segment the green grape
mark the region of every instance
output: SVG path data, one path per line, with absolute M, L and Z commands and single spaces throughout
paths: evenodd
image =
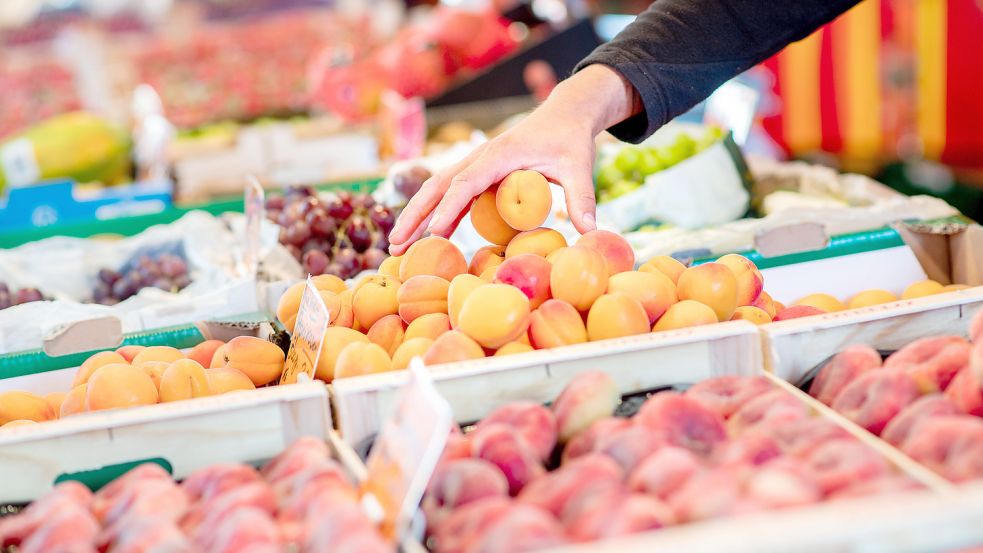
M 614 184 L 610 190 L 612 197 L 617 198 L 634 191 L 641 187 L 641 183 L 634 181 L 625 179 Z
M 596 179 L 597 188 L 600 190 L 608 189 L 616 183 L 624 178 L 624 174 L 614 166 L 610 164 L 607 164 L 599 169 Z
M 648 176 L 661 170 L 663 167 L 662 161 L 655 149 L 650 148 L 644 150 L 640 161 L 638 167 L 642 177 Z
M 724 135 L 723 130 L 718 127 L 709 127 L 703 135 L 697 142 L 695 148 L 695 153 L 701 152 L 712 146 L 722 139 Z
M 614 198 L 609 190 L 603 189 L 598 192 L 597 199 L 598 203 L 606 203 Z
M 616 154 L 613 161 L 615 167 L 625 174 L 629 174 L 636 170 L 642 157 L 642 153 L 637 147 L 625 147 Z

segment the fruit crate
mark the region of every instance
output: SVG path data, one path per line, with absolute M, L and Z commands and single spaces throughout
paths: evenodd
M 503 357 L 482 359 L 434 366 L 431 370 L 436 387 L 452 405 L 457 422 L 471 422 L 479 419 L 503 402 L 515 400 L 551 401 L 569 381 L 582 372 L 600 369 L 613 376 L 623 394 L 693 382 L 712 376 L 750 374 L 761 366 L 760 338 L 756 327 L 745 321 L 723 323 L 540 350 Z M 390 414 L 395 404 L 394 399 L 410 376 L 407 370 L 335 380 L 330 386 L 332 406 L 340 436 L 363 454 L 382 423 Z

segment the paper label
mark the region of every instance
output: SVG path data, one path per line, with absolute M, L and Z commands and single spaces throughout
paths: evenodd
M 265 195 L 263 187 L 255 177 L 250 175 L 247 179 L 244 195 L 245 229 L 243 259 L 245 276 L 254 277 L 257 273 L 260 256 L 261 240 L 261 230 L 262 222 L 265 217 Z
M 315 375 L 318 360 L 321 354 L 323 337 L 328 326 L 330 315 L 326 306 L 318 291 L 313 284 L 309 275 L 306 286 L 302 296 L 289 351 L 286 357 L 284 369 L 279 383 L 283 385 L 297 382 L 298 375 L 305 372 L 312 380 Z
M 12 141 L 0 150 L 0 166 L 10 187 L 21 187 L 36 183 L 40 179 L 41 175 L 32 143 L 27 137 Z
M 393 416 L 383 424 L 367 460 L 367 477 L 363 485 L 363 505 L 378 522 L 384 535 L 397 541 L 406 537 L 417 509 L 445 445 L 452 423 L 452 412 L 449 404 L 437 391 L 427 370 L 417 357 L 410 363 L 411 379 L 402 391 Z

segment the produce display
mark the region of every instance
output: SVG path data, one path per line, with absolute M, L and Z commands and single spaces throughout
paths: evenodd
M 93 302 L 108 305 L 112 305 L 127 299 L 146 287 L 152 287 L 171 292 L 177 292 L 189 285 L 191 280 L 186 263 L 180 256 L 165 253 L 154 257 L 144 255 L 139 258 L 133 268 L 122 273 L 109 269 L 101 269 L 97 275 L 98 280 L 93 295 Z
M 951 480 L 959 482 L 983 477 L 983 407 L 983 312 L 973 319 L 969 331 L 970 340 L 957 336 L 922 337 L 882 359 L 880 352 L 866 345 L 852 346 L 837 354 L 821 368 L 809 389 L 809 393 L 867 430 L 900 449 L 912 458 Z
M 31 288 L 11 289 L 6 283 L 0 282 L 0 310 L 16 305 L 37 301 L 41 301 L 45 299 L 42 293 L 37 288 Z
M 4 100 L 0 107 L 0 139 L 4 139 L 25 128 L 57 115 L 81 109 L 81 100 L 75 87 L 73 72 L 52 58 L 42 57 L 29 64 L 16 66 L 7 64 L 0 58 L 0 88 L 3 92 Z
M 161 551 L 214 553 L 295 551 L 300 552 L 355 551 L 366 553 L 395 551 L 395 547 L 384 539 L 363 512 L 358 501 L 358 490 L 341 465 L 332 459 L 325 442 L 312 438 L 300 438 L 259 470 L 245 464 L 217 464 L 195 471 L 180 483 L 174 482 L 169 474 L 157 464 L 141 464 L 95 493 L 76 481 L 63 482 L 17 515 L 0 519 L 0 549 L 15 547 L 20 553 L 87 552 L 106 551 L 115 553 Z
M 814 310 L 813 314 L 842 311 L 893 302 L 902 299 L 911 299 L 970 288 L 963 284 L 943 285 L 933 280 L 924 280 L 913 283 L 906 287 L 899 297 L 889 291 L 881 289 L 875 289 L 865 290 L 856 294 L 845 301 L 841 301 L 832 295 L 821 293 L 808 295 L 792 303 L 790 307 L 800 306 Z
M 832 421 L 814 415 L 805 403 L 761 377 L 718 377 L 695 384 L 685 392 L 662 391 L 645 400 L 631 417 L 614 416 L 622 399 L 613 380 L 603 372 L 587 372 L 571 381 L 549 408 L 528 401 L 501 405 L 475 425 L 471 433 L 452 433 L 424 500 L 431 550 L 439 553 L 532 551 L 574 542 L 588 542 L 697 521 L 879 493 L 891 493 L 920 487 L 916 482 L 892 467 L 878 452 L 857 440 Z
M 312 275 L 330 274 L 345 279 L 352 278 L 362 271 L 378 269 L 388 255 L 388 233 L 392 230 L 397 214 L 392 208 L 376 203 L 370 195 L 341 192 L 330 199 L 323 199 L 309 187 L 296 187 L 288 190 L 285 196 L 275 195 L 266 199 L 267 218 L 281 226 L 280 241 L 302 265 L 305 272 Z

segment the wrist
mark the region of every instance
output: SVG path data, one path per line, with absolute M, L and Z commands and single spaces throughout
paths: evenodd
M 571 77 L 559 83 L 543 106 L 561 116 L 585 123 L 593 136 L 616 124 L 621 122 L 642 111 L 643 107 L 638 94 L 632 84 L 613 68 L 600 64 L 593 64 L 584 68 Z

